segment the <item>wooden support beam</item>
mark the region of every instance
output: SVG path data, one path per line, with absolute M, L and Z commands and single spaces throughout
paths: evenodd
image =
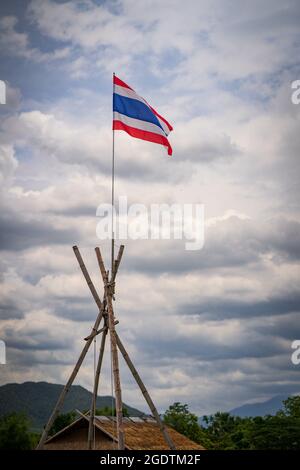
M 92 333 L 92 335 L 90 335 L 83 339 L 86 341 L 92 337 L 93 338 L 103 332 L 107 327 L 105 325 L 104 327 L 97 331 Z M 117 321 L 116 319 L 114 323 L 115 325 L 119 323 L 118 319 Z
M 94 379 L 94 384 L 92 400 L 91 405 L 89 421 L 88 438 L 88 449 L 91 450 L 92 448 L 94 432 L 94 420 L 95 414 L 96 402 L 98 391 L 100 374 L 102 365 L 104 352 L 105 348 L 105 343 L 108 329 L 105 325 L 102 335 L 98 361 Z
M 110 333 L 111 345 L 113 367 L 113 371 L 115 394 L 116 415 L 117 423 L 118 447 L 119 450 L 125 450 L 125 442 L 123 424 L 123 409 L 120 378 L 119 365 L 117 345 L 116 338 L 116 333 L 114 323 L 114 316 L 112 304 L 112 294 L 108 294 L 107 300 L 108 306 L 108 320 Z
M 84 277 L 90 290 L 93 297 L 100 311 L 102 308 L 102 303 L 100 299 L 92 281 L 85 265 L 82 258 L 79 250 L 77 246 L 73 246 L 73 250 L 78 262 Z
M 93 339 L 93 336 L 91 332 L 90 338 L 86 342 L 79 357 L 75 366 L 67 382 L 60 395 L 53 411 L 44 429 L 38 445 L 37 450 L 42 449 L 51 428 L 63 405 L 66 396 L 71 386 L 74 381 L 81 366 L 85 358 Z M 103 311 L 101 309 L 99 312 L 92 331 L 97 331 L 103 315 Z
M 116 334 L 114 320 L 115 322 L 112 302 L 114 291 L 114 282 L 118 267 L 118 265 L 109 283 L 107 271 L 106 273 L 100 249 L 97 247 L 95 250 L 100 270 L 105 288 L 105 293 L 108 311 L 108 323 L 110 334 L 111 349 L 112 357 L 113 369 L 114 387 L 115 391 L 116 413 L 117 425 L 118 447 L 119 450 L 124 450 L 125 446 L 123 423 L 123 412 L 121 388 L 119 366 L 118 353 L 116 339 Z M 121 260 L 123 250 L 120 249 L 118 257 Z
M 108 279 L 108 274 L 105 269 L 104 263 L 101 252 L 99 247 L 96 247 L 95 250 L 99 267 L 100 269 L 101 275 L 104 283 L 105 285 L 106 279 L 107 277 Z
M 77 246 L 73 247 L 74 252 L 84 276 L 93 295 L 93 297 L 99 309 L 98 315 L 96 319 L 89 338 L 86 342 L 82 350 L 75 366 L 68 380 L 61 393 L 45 427 L 42 433 L 37 449 L 38 450 L 42 449 L 51 428 L 63 405 L 66 396 L 71 386 L 74 381 L 81 366 L 85 358 L 93 339 L 93 333 L 97 331 L 98 329 L 104 313 L 105 305 L 104 298 L 102 303 L 99 297 L 91 280 L 81 256 L 81 255 Z
M 101 253 L 99 248 L 95 249 L 100 270 L 104 285 L 104 296 L 102 301 L 101 301 L 87 270 L 77 246 L 73 247 L 74 253 L 77 259 L 82 272 L 93 297 L 99 309 L 98 315 L 96 319 L 90 335 L 85 338 L 86 343 L 68 380 L 60 395 L 53 411 L 44 429 L 39 443 L 36 449 L 42 449 L 51 428 L 63 405 L 66 396 L 79 370 L 91 344 L 95 336 L 101 332 L 103 333 L 95 377 L 89 422 L 88 446 L 91 448 L 92 440 L 93 421 L 95 413 L 96 399 L 98 391 L 99 381 L 105 346 L 105 339 L 109 328 L 112 354 L 114 384 L 116 404 L 117 428 L 118 449 L 123 450 L 125 446 L 122 409 L 122 401 L 118 355 L 118 349 L 119 349 L 142 392 L 157 423 L 170 449 L 175 449 L 174 444 L 158 413 L 156 408 L 147 390 L 115 330 L 115 325 L 119 322 L 115 319 L 113 310 L 114 288 L 115 280 L 123 253 L 124 245 L 120 245 L 117 259 L 112 263 L 113 271 L 109 281 L 109 273 L 105 268 Z M 105 322 L 104 328 L 99 330 L 99 325 L 104 315 Z
M 116 281 L 115 280 L 122 257 L 124 250 L 124 245 L 121 245 L 119 248 L 119 250 L 117 258 L 114 263 L 114 270 L 112 274 L 111 281 L 112 282 Z
M 141 391 L 153 415 L 156 420 L 159 427 L 164 437 L 166 442 L 170 448 L 170 449 L 174 450 L 176 449 L 174 444 L 164 424 L 161 419 L 155 406 L 142 380 L 137 371 L 128 354 L 119 337 L 116 332 L 116 337 L 117 345 L 124 358 L 129 368 Z

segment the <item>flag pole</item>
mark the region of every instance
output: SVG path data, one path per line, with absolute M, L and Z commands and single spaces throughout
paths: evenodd
M 113 306 L 115 277 L 123 250 L 124 247 L 119 249 L 119 254 L 116 263 L 114 257 L 114 218 L 114 195 L 115 173 L 115 133 L 113 125 L 112 152 L 112 168 L 111 191 L 112 219 L 112 226 L 111 261 L 111 266 L 110 281 L 108 278 L 108 274 L 105 274 L 105 270 L 101 256 L 100 251 L 96 252 L 101 272 L 105 286 L 105 291 L 107 303 L 108 319 L 108 327 L 110 332 L 111 352 L 111 364 L 113 377 L 115 396 L 115 403 L 116 413 L 118 450 L 124 450 L 125 446 L 123 423 L 123 411 L 121 387 L 119 368 L 118 352 L 116 340 L 115 321 Z M 114 100 L 115 84 L 115 73 L 113 73 L 113 98 Z
M 112 169 L 111 190 L 111 199 L 112 213 L 111 220 L 112 224 L 111 241 L 111 276 L 113 276 L 114 266 L 114 190 L 115 168 L 115 133 L 113 128 L 112 131 Z M 113 71 L 113 101 L 114 99 L 115 84 L 114 81 L 115 74 Z

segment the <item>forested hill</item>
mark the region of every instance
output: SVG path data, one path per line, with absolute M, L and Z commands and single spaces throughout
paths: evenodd
M 28 416 L 31 421 L 33 429 L 38 430 L 42 429 L 49 417 L 63 387 L 63 385 L 44 382 L 26 382 L 21 384 L 13 383 L 7 384 L 0 387 L 0 416 L 14 412 L 23 412 Z M 68 394 L 62 412 L 65 413 L 77 409 L 82 410 L 86 410 L 90 408 L 92 393 L 81 386 L 77 385 L 73 385 Z M 112 396 L 98 396 L 96 406 L 98 408 L 111 407 L 112 403 Z M 130 416 L 142 416 L 142 412 L 124 403 L 124 406 L 127 410 Z

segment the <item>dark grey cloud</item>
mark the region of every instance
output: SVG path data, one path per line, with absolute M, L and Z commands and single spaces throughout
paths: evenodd
M 2 256 L 0 279 L 5 283 L 0 315 L 4 321 L 0 336 L 8 342 L 8 378 L 61 381 L 63 366 L 74 363 L 74 350 L 82 339 L 77 337 L 96 317 L 97 309 L 87 290 L 85 299 L 72 296 L 62 283 L 67 283 L 79 266 L 68 264 L 63 252 L 79 241 L 87 246 L 96 238 L 91 221 L 95 214 L 92 197 L 73 193 L 81 186 L 80 175 L 100 184 L 102 196 L 111 171 L 111 133 L 108 128 L 111 112 L 111 89 L 107 77 L 115 58 L 124 57 L 124 78 L 148 97 L 158 97 L 175 129 L 170 138 L 175 152 L 172 160 L 160 153 L 157 147 L 131 140 L 125 135 L 117 137 L 116 171 L 123 187 L 137 199 L 157 195 L 171 202 L 177 190 L 195 193 L 219 219 L 208 228 L 204 249 L 198 252 L 185 252 L 184 242 L 160 242 L 131 243 L 122 265 L 125 299 L 120 305 L 120 329 L 128 334 L 124 341 L 151 391 L 157 396 L 159 406 L 178 400 L 188 402 L 193 409 L 207 412 L 273 394 L 299 392 L 299 369 L 290 362 L 290 342 L 299 337 L 300 294 L 295 279 L 300 256 L 299 191 L 299 109 L 290 102 L 290 83 L 299 71 L 299 4 L 295 1 L 283 6 L 279 0 L 261 2 L 257 0 L 239 8 L 239 2 L 232 2 L 224 8 L 222 2 L 192 2 L 189 8 L 179 2 L 170 14 L 164 15 L 164 3 L 157 1 L 157 9 L 129 2 L 121 15 L 124 27 L 114 44 L 98 22 L 103 12 L 102 6 L 92 5 L 85 13 L 85 22 L 80 22 L 81 2 L 32 2 L 26 16 L 13 3 L 5 2 L 5 15 L 16 16 L 16 21 L 8 28 L 11 58 L 3 64 L 11 83 L 8 92 L 8 103 L 1 117 L 3 193 L 5 197 L 0 236 Z M 38 67 L 36 63 L 51 57 L 39 48 L 42 36 L 45 50 L 68 45 L 72 53 L 53 65 Z M 191 329 L 194 322 L 205 327 L 211 319 L 218 327 L 218 334 L 197 335 Z M 45 257 L 53 255 L 50 263 L 40 262 L 34 248 L 51 246 Z M 228 210 L 252 216 L 252 220 L 221 217 Z M 113 30 L 121 16 L 109 15 L 105 28 Z M 166 328 L 170 312 L 179 317 L 174 328 Z M 92 368 L 87 364 L 84 386 L 92 381 Z M 74 60 L 84 50 L 84 61 L 76 70 Z M 139 46 L 137 54 L 126 54 L 134 48 L 128 47 L 135 39 Z M 90 74 L 78 81 L 69 71 Z M 77 218 L 78 230 L 68 229 L 72 217 Z M 138 150 L 134 156 L 128 153 L 127 141 Z M 24 83 L 24 59 L 31 62 Z M 30 196 L 35 190 L 41 190 L 41 200 Z M 47 327 L 40 328 L 40 310 Z M 20 102 L 19 86 L 27 99 Z M 8 191 L 11 185 L 21 187 L 16 191 Z M 86 193 L 95 192 L 92 182 Z M 60 72 L 59 84 L 53 79 Z M 54 255 L 57 243 L 61 252 Z M 137 285 L 131 284 L 131 276 L 136 279 Z M 171 42 L 165 41 L 166 30 Z
M 8 348 L 16 349 L 22 351 L 28 350 L 37 351 L 46 351 L 65 350 L 69 348 L 71 344 L 71 339 L 63 336 L 57 337 L 55 334 L 44 329 L 31 328 L 29 327 L 21 329 L 14 329 L 10 327 L 7 327 L 2 330 L 2 338 L 5 342 Z
M 218 345 L 212 340 L 205 340 L 201 338 L 198 340 L 178 336 L 174 338 L 164 338 L 162 342 L 154 338 L 148 342 L 143 337 L 143 341 L 137 339 L 136 346 L 145 353 L 157 355 L 158 359 L 162 355 L 167 358 L 176 357 L 205 361 L 212 361 L 220 359 L 231 360 L 238 358 L 263 358 L 286 353 L 287 349 L 273 341 L 263 342 L 263 338 L 254 338 L 246 344 L 240 344 L 236 346 L 229 346 L 224 344 Z
M 272 258 L 274 263 L 297 262 L 300 258 L 300 222 L 279 217 L 268 221 L 242 219 L 236 216 L 232 216 L 227 219 L 220 221 L 214 226 L 205 229 L 205 241 L 203 249 L 198 251 L 185 251 L 185 244 L 186 240 L 180 241 L 166 240 L 168 241 L 151 242 L 151 250 L 146 250 L 148 241 L 144 242 L 145 250 L 133 251 L 124 263 L 128 270 L 134 270 L 152 275 L 163 273 L 171 273 L 177 275 L 188 272 L 219 268 L 239 268 L 253 265 L 257 269 L 263 255 L 269 254 Z
M 229 268 L 240 267 L 259 260 L 259 253 L 246 247 L 242 249 L 236 245 L 232 244 L 229 239 L 227 244 L 222 245 L 222 242 L 214 242 L 208 239 L 205 244 L 202 250 L 196 251 L 185 251 L 185 241 L 161 241 L 155 245 L 151 243 L 151 250 L 147 250 L 147 241 L 145 244 L 145 251 L 134 252 L 125 260 L 124 264 L 128 270 L 140 272 L 153 276 L 162 273 L 171 273 L 179 276 L 184 273 L 195 271 L 200 271 L 205 269 L 222 268 Z
M 232 341 L 231 345 L 226 337 L 220 341 L 212 335 L 209 338 L 199 334 L 199 337 L 191 337 L 179 332 L 176 334 L 169 335 L 156 333 L 154 336 L 150 336 L 145 333 L 140 335 L 135 338 L 135 345 L 144 354 L 158 359 L 162 357 L 169 359 L 188 359 L 208 362 L 218 360 L 225 360 L 263 358 L 272 357 L 284 354 L 289 355 L 290 350 L 274 337 L 265 338 L 260 334 L 250 329 L 249 334 L 241 333 L 240 341 Z
M 276 319 L 277 321 L 269 322 L 265 325 L 260 325 L 258 331 L 263 334 L 267 336 L 278 337 L 286 339 L 292 341 L 296 338 L 300 338 L 300 309 L 299 307 L 297 313 L 286 314 L 283 316 Z
M 71 245 L 79 239 L 79 232 L 72 229 L 57 229 L 45 218 L 45 220 L 39 220 L 32 218 L 25 219 L 18 213 L 12 213 L 3 212 L 0 217 L 0 225 L 1 229 L 0 234 L 0 250 L 24 250 L 30 247 L 35 247 L 45 245 L 60 244 L 67 243 Z
M 97 306 L 94 301 L 89 298 L 85 299 L 72 299 L 63 297 L 59 299 L 49 299 L 48 302 L 49 307 L 51 310 L 52 314 L 60 318 L 65 318 L 75 322 L 93 322 L 96 318 L 98 314 Z
M 73 216 L 80 217 L 85 216 L 90 217 L 94 217 L 95 215 L 96 209 L 95 205 L 87 204 L 81 204 L 74 207 L 67 208 L 62 206 L 61 208 L 49 209 L 48 213 L 50 214 L 54 214 L 66 216 L 75 217 Z
M 32 370 L 36 367 L 51 366 L 59 366 L 70 365 L 74 364 L 74 358 L 68 357 L 64 354 L 57 354 L 57 351 L 49 350 L 40 350 L 36 352 L 29 349 L 24 349 L 22 350 L 9 347 L 7 349 L 7 354 L 6 375 L 15 374 L 16 370 L 21 374 L 28 370 Z
M 296 262 L 300 260 L 300 222 L 293 220 L 286 220 L 283 218 L 279 219 L 271 222 L 270 227 L 270 231 L 269 238 L 266 234 L 262 239 L 262 241 L 265 245 L 265 252 L 269 250 L 271 252 L 272 250 L 276 252 L 283 257 L 285 261 L 287 260 L 291 262 L 295 261 Z
M 236 157 L 242 158 L 242 151 L 231 139 L 229 135 L 218 135 L 216 134 L 209 140 L 206 135 L 203 135 L 201 141 L 200 139 L 193 144 L 186 144 L 186 139 L 178 139 L 178 146 L 179 148 L 176 152 L 176 160 L 193 162 L 199 164 L 214 165 L 217 161 L 226 160 L 228 164 L 231 161 Z M 181 148 L 180 142 L 185 142 L 185 146 L 182 150 Z
M 0 320 L 15 319 L 20 319 L 24 317 L 24 314 L 22 310 L 12 301 L 8 303 L 4 303 L 0 299 Z
M 282 294 L 281 296 L 275 293 L 273 297 L 263 301 L 248 300 L 244 301 L 241 294 L 241 300 L 229 299 L 224 298 L 199 300 L 198 302 L 188 302 L 177 307 L 178 313 L 184 312 L 185 314 L 196 315 L 208 319 L 223 319 L 236 318 L 245 319 L 253 317 L 259 317 L 279 315 L 295 312 L 300 312 L 300 291 L 293 291 Z

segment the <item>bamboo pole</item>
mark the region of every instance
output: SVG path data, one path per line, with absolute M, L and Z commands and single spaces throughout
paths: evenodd
M 98 361 L 94 381 L 93 395 L 92 398 L 89 423 L 88 438 L 88 449 L 90 450 L 92 449 L 94 422 L 96 403 L 97 396 L 98 392 L 99 381 L 103 358 L 107 333 L 107 327 L 105 327 L 102 334 L 101 343 Z
M 104 263 L 101 252 L 99 247 L 96 247 L 95 250 L 97 258 L 98 263 L 100 270 L 103 282 L 105 284 L 107 276 L 107 274 Z
M 95 250 L 100 270 L 105 287 L 105 292 L 108 310 L 108 323 L 110 334 L 111 350 L 113 366 L 113 371 L 115 395 L 117 425 L 118 447 L 119 450 L 124 450 L 125 446 L 123 423 L 123 412 L 121 387 L 119 367 L 118 353 L 114 320 L 114 315 L 112 301 L 114 293 L 114 282 L 118 265 L 112 274 L 111 280 L 113 280 L 113 282 L 109 282 L 100 250 L 97 246 Z M 123 249 L 120 248 L 118 257 L 119 261 L 121 260 Z
M 114 316 L 112 304 L 112 295 L 108 294 L 107 298 L 108 310 L 108 318 L 110 334 L 112 355 L 113 365 L 113 372 L 115 393 L 117 425 L 118 445 L 118 450 L 124 450 L 125 446 L 124 434 L 123 423 L 123 412 L 121 387 L 120 378 L 119 365 L 117 345 L 116 338 L 116 333 L 114 323 Z
M 66 384 L 61 393 L 45 427 L 42 433 L 37 449 L 38 450 L 42 449 L 51 428 L 63 405 L 66 396 L 71 386 L 74 381 L 86 355 L 93 340 L 94 334 L 98 329 L 104 313 L 105 303 L 101 301 L 98 295 L 89 275 L 77 246 L 73 246 L 73 250 L 78 261 L 80 267 L 96 303 L 99 308 L 99 312 L 91 332 L 83 348 L 75 366 Z
M 73 250 L 78 262 L 84 277 L 95 301 L 100 311 L 102 308 L 102 304 L 98 294 L 90 277 L 86 267 L 84 263 L 79 250 L 77 246 L 73 246 Z
M 142 380 L 137 371 L 128 354 L 119 337 L 116 332 L 116 339 L 117 345 L 124 358 L 129 368 L 141 391 L 151 411 L 156 420 L 159 427 L 164 437 L 166 442 L 170 448 L 170 449 L 174 450 L 176 449 L 174 444 L 164 424 L 161 419 L 155 406 Z
M 112 273 L 111 283 L 112 282 L 114 282 L 116 277 L 116 275 L 118 271 L 119 266 L 123 255 L 124 249 L 124 245 L 120 245 L 120 246 L 117 258 L 115 261 L 114 265 L 114 269 Z
M 85 338 L 84 339 L 86 342 L 91 337 L 93 338 L 103 332 L 107 327 L 105 325 L 104 327 L 92 334 Z M 115 325 L 119 323 L 118 319 L 117 321 L 116 319 L 114 323 Z M 105 301 L 104 302 L 105 304 Z
M 55 420 L 63 405 L 66 395 L 75 379 L 80 368 L 86 355 L 93 340 L 93 336 L 91 332 L 90 338 L 85 342 L 85 345 L 70 376 L 67 382 L 60 395 L 53 411 L 43 431 L 41 438 L 37 447 L 37 450 L 41 450 L 48 436 L 50 430 Z M 99 311 L 99 312 L 92 331 L 97 331 L 103 315 L 103 310 Z

